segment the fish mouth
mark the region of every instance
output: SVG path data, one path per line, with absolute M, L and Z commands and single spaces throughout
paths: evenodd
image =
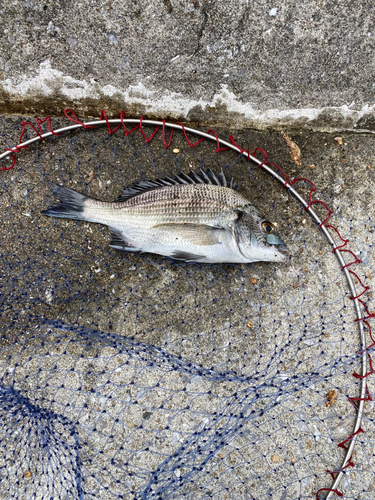
M 289 251 L 287 247 L 282 243 L 283 244 L 276 245 L 278 251 L 285 257 L 289 256 Z

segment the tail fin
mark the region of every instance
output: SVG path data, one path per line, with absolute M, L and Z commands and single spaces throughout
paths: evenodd
M 57 197 L 61 203 L 50 206 L 48 209 L 41 212 L 44 215 L 55 217 L 67 218 L 80 220 L 84 220 L 83 213 L 85 201 L 90 198 L 64 186 L 60 186 L 52 183 L 51 186 L 53 195 Z

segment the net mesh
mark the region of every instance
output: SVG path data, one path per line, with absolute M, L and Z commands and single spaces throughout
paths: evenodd
M 167 150 L 158 134 L 148 144 L 138 132 L 126 136 L 120 131 L 110 136 L 105 126 L 62 133 L 19 153 L 14 169 L 0 173 L 1 236 L 0 453 L 0 498 L 31 499 L 266 499 L 325 498 L 342 463 L 355 427 L 361 380 L 352 373 L 361 373 L 361 342 L 350 292 L 343 272 L 318 226 L 280 183 L 233 151 L 215 152 L 216 145 L 205 142 L 190 149 L 182 133 L 175 133 Z M 141 179 L 153 179 L 201 168 L 223 171 L 233 177 L 239 191 L 280 227 L 278 231 L 292 253 L 286 264 L 213 265 L 187 264 L 148 254 L 130 254 L 109 248 L 109 230 L 96 224 L 44 217 L 39 213 L 54 201 L 48 182 L 53 181 L 102 200 L 113 201 L 124 186 Z M 374 222 L 363 209 L 343 200 L 338 208 L 329 196 L 319 191 L 318 196 L 334 210 L 329 222 L 335 226 L 343 239 L 350 239 L 348 263 L 357 257 L 355 284 L 359 295 L 371 282 Z M 365 416 L 357 433 L 355 450 L 336 495 L 354 499 L 367 498 L 373 487 L 373 436 L 371 380 L 369 376 Z M 17 145 L 20 128 L 13 119 L 2 121 L 1 150 Z M 364 318 L 371 314 L 371 295 L 362 295 Z M 311 184 L 301 181 L 298 189 L 308 197 Z M 153 129 L 143 128 L 148 137 Z

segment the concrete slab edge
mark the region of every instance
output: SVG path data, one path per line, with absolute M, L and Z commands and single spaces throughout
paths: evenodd
M 52 67 L 51 63 L 49 59 L 40 64 L 37 74 L 31 77 L 26 75 L 17 83 L 8 78 L 0 83 L 0 114 L 18 114 L 61 115 L 65 108 L 70 107 L 81 117 L 98 117 L 101 109 L 105 108 L 109 116 L 117 117 L 120 110 L 124 109 L 128 116 L 137 116 L 144 115 L 151 119 L 158 118 L 214 126 L 223 126 L 233 129 L 249 128 L 260 129 L 305 129 L 330 133 L 348 131 L 352 132 L 375 133 L 375 105 L 365 105 L 358 109 L 354 103 L 333 107 L 294 109 L 271 109 L 264 111 L 257 110 L 249 103 L 242 102 L 229 90 L 227 85 L 221 85 L 220 91 L 216 93 L 210 102 L 201 98 L 192 99 L 181 94 L 162 90 L 149 89 L 142 83 L 122 89 L 109 85 L 101 86 L 94 80 L 78 80 Z

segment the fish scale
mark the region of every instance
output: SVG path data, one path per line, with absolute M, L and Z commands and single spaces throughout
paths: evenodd
M 110 228 L 112 235 L 111 246 L 122 250 L 148 252 L 188 261 L 207 262 L 213 263 L 220 262 L 247 263 L 259 260 L 278 261 L 285 260 L 285 254 L 279 249 L 286 248 L 276 232 L 276 228 L 270 223 L 265 221 L 257 209 L 241 194 L 229 187 L 222 171 L 217 178 L 211 171 L 199 175 L 194 173 L 152 181 L 141 181 L 125 189 L 117 201 L 110 203 L 93 199 L 62 186 L 53 185 L 54 194 L 60 199 L 61 203 L 51 207 L 43 213 L 52 216 L 71 218 L 104 224 Z M 264 227 L 268 227 L 270 234 L 266 234 Z
M 208 223 L 212 220 L 216 219 L 226 212 L 230 212 L 234 209 L 244 204 L 249 203 L 243 197 L 234 191 L 227 188 L 215 186 L 185 185 L 181 186 L 174 186 L 144 193 L 135 199 L 133 198 L 128 202 L 118 205 L 118 209 L 123 209 L 130 213 L 147 215 L 148 214 L 153 216 L 160 213 L 172 221 L 176 221 L 190 217 L 194 220 L 198 220 L 203 223 Z M 234 196 L 230 194 L 224 191 L 232 191 Z

